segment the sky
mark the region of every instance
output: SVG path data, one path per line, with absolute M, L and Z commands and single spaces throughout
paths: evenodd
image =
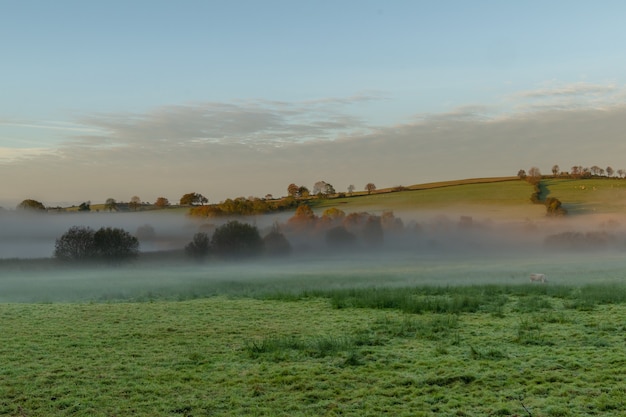
M 236 197 L 286 196 L 289 183 L 310 187 L 320 179 L 345 192 L 350 184 L 360 191 L 371 181 L 379 188 L 474 177 L 508 176 L 535 166 L 547 174 L 556 163 L 564 172 L 577 165 L 626 169 L 626 53 L 625 1 L 459 1 L 291 0 L 70 1 L 0 0 L 0 207 L 13 208 L 23 199 L 35 199 L 51 207 L 103 202 L 108 198 L 128 202 L 134 195 L 149 203 L 163 196 L 175 204 L 185 192 L 199 192 L 213 202 Z

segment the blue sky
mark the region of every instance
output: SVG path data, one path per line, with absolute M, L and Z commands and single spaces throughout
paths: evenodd
M 554 163 L 567 170 L 573 165 L 626 167 L 621 160 L 626 65 L 624 16 L 626 3 L 615 1 L 178 1 L 0 1 L 3 11 L 0 17 L 0 204 L 10 208 L 25 198 L 36 198 L 48 205 L 103 201 L 109 197 L 128 201 L 134 194 L 149 202 L 162 195 L 176 202 L 185 192 L 199 191 L 213 201 L 239 196 L 284 195 L 289 182 L 310 186 L 320 179 L 331 183 L 339 190 L 372 182 L 382 187 L 473 176 L 511 175 L 535 165 L 547 173 Z

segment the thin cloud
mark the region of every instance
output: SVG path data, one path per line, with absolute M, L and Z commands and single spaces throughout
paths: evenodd
M 357 117 L 338 112 L 336 108 L 337 102 L 333 100 L 326 103 L 294 103 L 290 106 L 285 103 L 268 102 L 228 103 L 201 103 L 162 107 L 148 113 L 131 115 L 117 114 L 94 115 L 81 119 L 81 123 L 91 126 L 98 132 L 108 132 L 107 135 L 83 135 L 74 137 L 66 146 L 100 146 L 104 143 L 110 143 L 122 146 L 133 146 L 142 144 L 154 146 L 169 146 L 174 143 L 181 145 L 204 142 L 217 143 L 241 143 L 254 144 L 294 142 L 323 139 L 330 140 L 356 129 L 368 128 L 366 124 Z
M 596 84 L 581 82 L 557 86 L 548 86 L 541 88 L 517 93 L 515 96 L 523 98 L 542 98 L 570 96 L 591 95 L 598 95 L 617 92 L 619 89 L 616 85 L 612 84 L 605 85 L 601 84 Z
M 0 147 L 0 163 L 5 163 L 18 162 L 22 160 L 27 159 L 38 156 L 53 155 L 55 154 L 55 151 L 48 148 L 39 147 L 21 148 L 14 148 Z
M 0 126 L 7 126 L 21 128 L 37 129 L 54 130 L 66 131 L 71 132 L 96 132 L 96 130 L 90 127 L 73 124 L 70 124 L 66 122 L 44 121 L 39 123 L 35 122 L 15 122 L 3 120 L 0 120 Z

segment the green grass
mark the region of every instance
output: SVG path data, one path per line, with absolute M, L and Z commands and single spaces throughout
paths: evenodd
M 510 208 L 514 206 L 524 206 L 532 210 L 530 199 L 533 188 L 528 182 L 515 179 L 502 179 L 496 178 L 489 182 L 475 182 L 461 181 L 431 184 L 426 184 L 422 186 L 413 186 L 409 191 L 395 192 L 375 193 L 371 195 L 362 195 L 351 197 L 321 200 L 311 199 L 311 205 L 317 210 L 338 206 L 343 210 L 349 212 L 361 210 L 394 210 L 399 211 L 412 209 L 437 209 L 445 207 L 466 205 L 487 206 L 505 206 Z
M 0 304 L 0 357 L 0 414 L 12 416 L 203 416 L 381 416 L 526 416 L 525 406 L 536 416 L 620 416 L 626 404 L 626 390 L 621 382 L 626 371 L 623 318 L 626 314 L 626 286 L 614 284 L 564 287 L 542 285 L 404 288 L 385 293 L 386 302 L 359 306 L 337 305 L 335 298 L 375 300 L 376 287 L 359 293 L 341 290 L 313 294 L 304 290 L 298 297 L 225 298 L 219 297 L 186 301 L 94 303 Z M 405 300 L 407 294 L 425 301 L 469 297 L 479 305 L 476 310 L 407 313 L 392 299 Z M 577 309 L 577 301 L 584 301 L 589 308 Z
M 570 214 L 599 213 L 623 213 L 626 199 L 626 180 L 615 178 L 598 178 L 596 179 L 544 179 L 542 182 L 549 192 L 547 196 L 558 198 L 563 204 Z

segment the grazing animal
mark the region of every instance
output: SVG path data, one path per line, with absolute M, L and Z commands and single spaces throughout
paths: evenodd
M 530 276 L 530 281 L 532 282 L 539 281 L 542 283 L 546 283 L 547 281 L 547 277 L 546 279 L 545 274 L 537 273 L 531 273 Z

